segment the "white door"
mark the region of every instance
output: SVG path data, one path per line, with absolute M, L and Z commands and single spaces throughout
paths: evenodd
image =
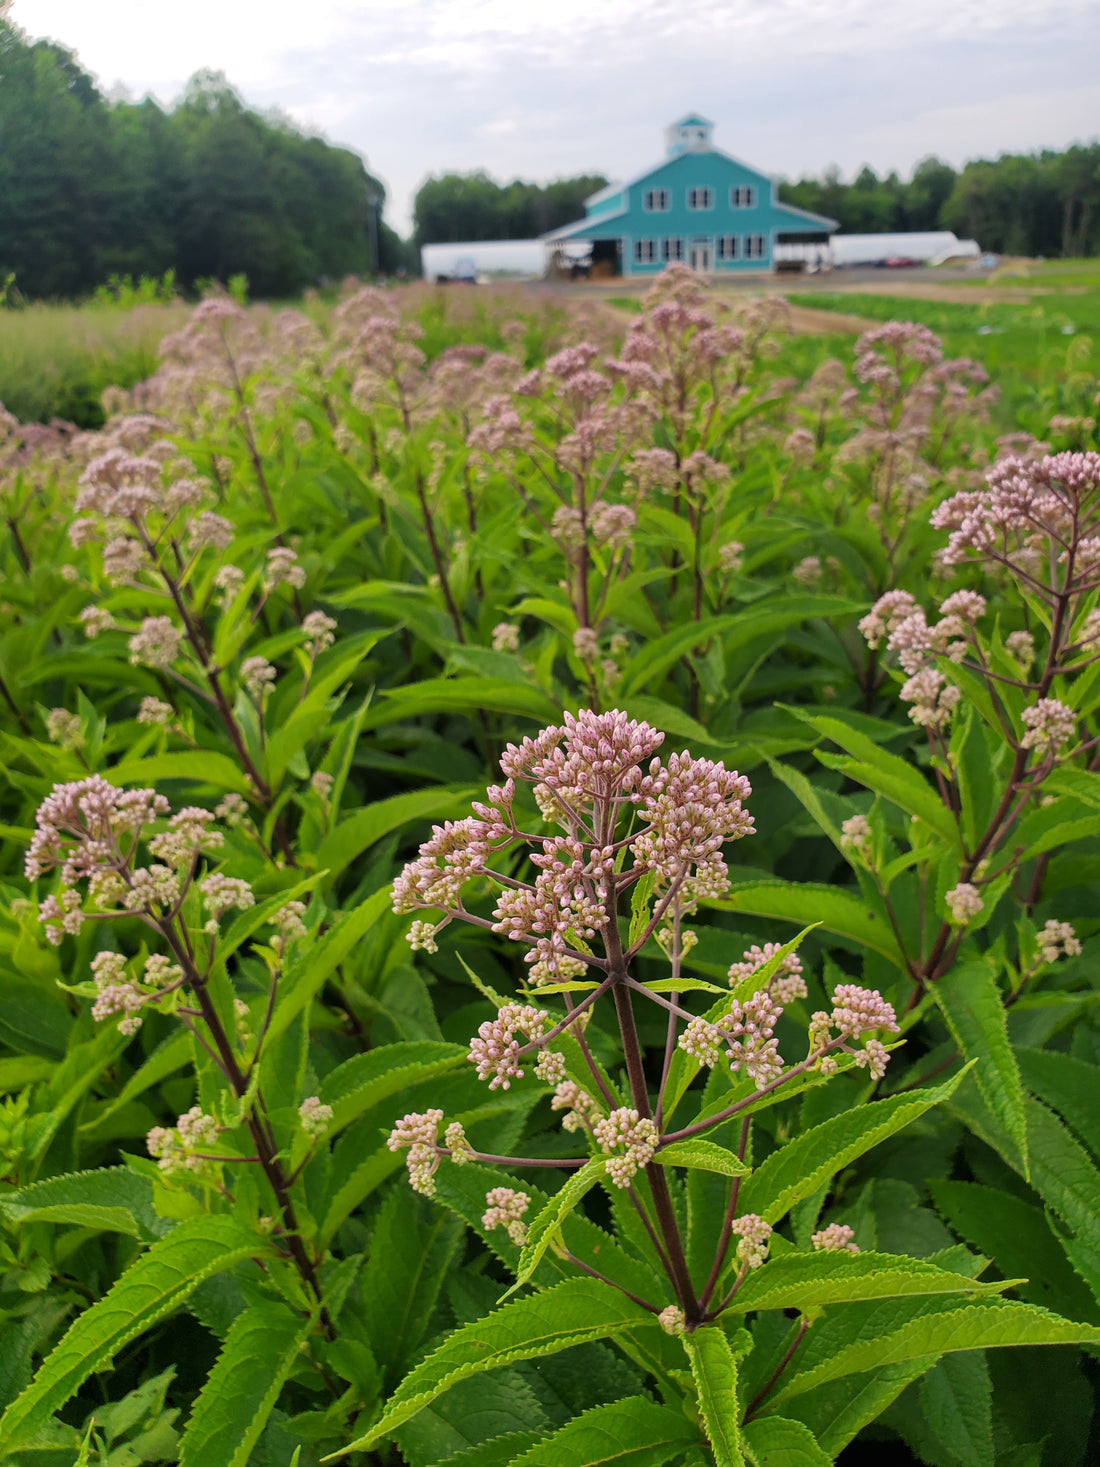
M 690 269 L 708 274 L 711 270 L 711 249 L 710 242 L 706 240 L 698 240 L 692 242 L 689 249 L 689 261 Z

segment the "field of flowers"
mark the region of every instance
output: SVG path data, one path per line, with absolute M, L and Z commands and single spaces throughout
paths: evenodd
M 337 305 L 275 311 L 211 296 L 162 341 L 154 375 L 103 395 L 107 424 L 95 433 L 0 416 L 4 588 L 0 614 L 0 852 L 0 1460 L 15 1467 L 178 1462 L 185 1467 L 313 1467 L 322 1461 L 416 1467 L 817 1467 L 835 1461 L 963 1467 L 1083 1467 L 1100 1453 L 1095 1400 L 1100 1352 L 1100 461 L 1088 364 L 1000 384 L 920 320 L 884 320 L 857 338 L 789 338 L 783 300 L 721 298 L 674 266 L 633 311 L 529 293 L 344 290 Z

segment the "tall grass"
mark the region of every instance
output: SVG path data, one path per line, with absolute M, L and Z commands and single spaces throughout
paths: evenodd
M 95 304 L 86 305 L 34 304 L 18 309 L 0 311 L 0 401 L 22 421 L 46 421 L 55 416 L 71 420 L 83 427 L 99 427 L 104 421 L 99 395 L 108 384 L 129 387 L 151 374 L 156 365 L 158 344 L 164 335 L 180 326 L 189 312 L 184 304 Z

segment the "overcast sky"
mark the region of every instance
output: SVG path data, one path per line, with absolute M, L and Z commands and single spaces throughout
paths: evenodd
M 405 233 L 416 187 L 431 172 L 484 168 L 497 177 L 541 180 L 588 171 L 622 178 L 660 158 L 664 124 L 691 109 L 716 121 L 716 144 L 769 172 L 793 176 L 838 164 L 847 177 L 865 163 L 906 174 L 921 157 L 933 152 L 953 163 L 1010 150 L 1057 147 L 1100 135 L 1100 4 L 1093 0 L 719 0 L 233 0 L 14 0 L 11 18 L 29 33 L 66 43 L 106 89 L 171 102 L 194 70 L 222 69 L 251 106 L 281 108 L 303 126 L 359 150 L 388 188 L 387 219 Z

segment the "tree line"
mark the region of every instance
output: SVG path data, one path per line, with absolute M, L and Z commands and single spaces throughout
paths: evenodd
M 159 276 L 171 270 L 182 285 L 244 273 L 254 294 L 269 297 L 292 296 L 328 277 L 371 273 L 377 229 L 381 268 L 393 268 L 403 260 L 403 245 L 380 218 L 386 192 L 354 152 L 305 135 L 283 117 L 261 115 L 245 106 L 220 73 L 199 73 L 169 110 L 149 99 L 136 103 L 106 100 L 70 51 L 50 41 L 33 41 L 0 17 L 0 283 L 11 274 L 17 291 L 30 298 L 82 296 L 112 276 Z
M 836 219 L 844 233 L 952 229 L 961 238 L 976 238 L 983 249 L 1013 255 L 1078 257 L 1100 253 L 1100 141 L 1056 151 L 1002 155 L 996 159 L 970 161 L 960 171 L 934 157 L 918 163 L 909 182 L 903 182 L 895 171 L 881 179 L 867 166 L 849 184 L 842 181 L 836 168 L 821 177 L 781 183 L 779 196 L 787 202 Z
M 608 183 L 602 175 L 587 175 L 557 180 L 544 185 L 516 180 L 501 186 L 481 170 L 466 174 L 449 173 L 426 179 L 415 196 L 413 214 L 415 244 L 472 242 L 486 240 L 532 239 L 584 216 L 584 199 Z
M 1100 141 L 1066 149 L 972 161 L 959 170 L 933 156 L 920 162 L 906 183 L 895 171 L 881 178 L 867 166 L 849 183 L 834 168 L 819 177 L 779 183 L 781 200 L 837 220 L 843 233 L 860 233 L 952 229 L 962 238 L 976 238 L 985 250 L 1019 255 L 1078 256 L 1100 253 Z M 518 180 L 500 185 L 482 171 L 428 178 L 413 203 L 415 244 L 535 237 L 583 216 L 585 198 L 607 183 L 599 174 L 560 180 L 543 186 Z

